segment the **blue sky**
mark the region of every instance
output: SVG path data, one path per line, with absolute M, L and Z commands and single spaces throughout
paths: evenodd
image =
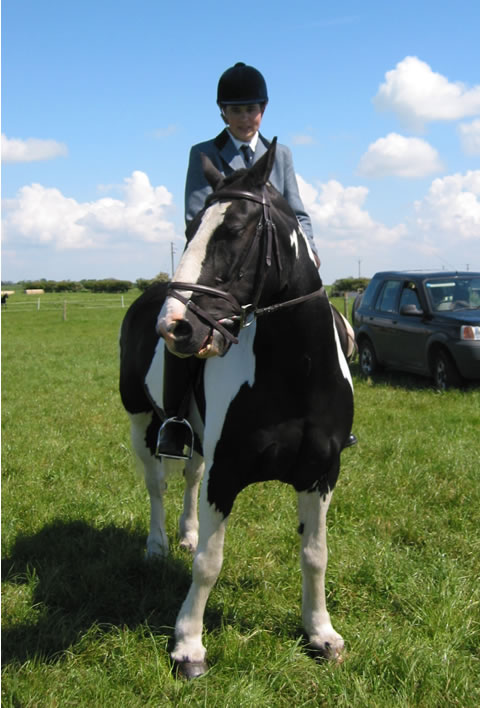
M 248 6 L 216 0 L 81 0 L 2 0 L 2 279 L 11 280 L 42 278 L 148 278 L 171 269 L 171 243 L 175 248 L 175 263 L 184 247 L 183 190 L 190 145 L 215 136 L 223 127 L 215 102 L 217 81 L 223 70 L 240 60 L 259 68 L 267 80 L 270 100 L 261 129 L 267 139 L 275 136 L 292 150 L 302 198 L 312 218 L 325 283 L 347 276 L 370 276 L 380 268 L 480 268 L 480 3 L 476 0 L 405 0 L 396 4 L 377 1 L 266 0 Z

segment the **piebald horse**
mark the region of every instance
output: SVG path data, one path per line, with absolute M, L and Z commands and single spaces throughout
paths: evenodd
M 151 288 L 131 306 L 122 325 L 120 390 L 124 405 L 130 416 L 133 447 L 143 466 L 152 509 L 146 556 L 164 557 L 168 552 L 163 503 L 166 475 L 179 461 L 156 457 L 156 439 L 163 416 L 164 356 L 182 357 L 184 371 L 193 357 L 203 360 L 188 405 L 187 417 L 195 430 L 195 450 L 185 466 L 184 510 L 180 519 L 180 544 L 194 552 L 191 587 L 177 617 L 172 657 L 187 678 L 197 677 L 207 671 L 206 650 L 202 642 L 203 616 L 208 597 L 222 567 L 225 530 L 237 494 L 248 485 L 258 481 L 279 480 L 293 486 L 297 493 L 303 581 L 302 618 L 311 647 L 327 658 L 339 660 L 345 642 L 333 628 L 326 606 L 324 583 L 327 559 L 326 514 L 340 470 L 340 456 L 349 436 L 353 418 L 353 392 L 352 381 L 331 308 L 307 240 L 287 202 L 267 181 L 275 158 L 275 139 L 266 154 L 252 167 L 225 177 L 204 157 L 204 172 L 213 190 L 204 208 L 187 228 L 187 245 L 172 282 Z M 197 519 L 197 494 L 200 487 L 199 525 Z

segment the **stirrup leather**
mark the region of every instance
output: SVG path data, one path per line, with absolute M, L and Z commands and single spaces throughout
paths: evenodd
M 165 420 L 159 429 L 155 454 L 157 458 L 163 457 L 187 460 L 192 458 L 194 445 L 194 435 L 192 427 L 188 420 L 184 418 L 174 417 L 170 417 Z

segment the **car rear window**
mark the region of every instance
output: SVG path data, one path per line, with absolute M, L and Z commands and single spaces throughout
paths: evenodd
M 402 283 L 398 280 L 386 280 L 376 304 L 376 309 L 383 312 L 395 312 L 398 299 L 398 294 Z
M 370 309 L 375 299 L 378 287 L 382 279 L 374 275 L 374 277 L 369 284 L 365 292 L 362 297 L 361 303 L 361 307 Z

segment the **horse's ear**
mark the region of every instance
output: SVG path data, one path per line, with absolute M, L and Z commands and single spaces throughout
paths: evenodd
M 203 170 L 205 176 L 208 182 L 214 191 L 219 183 L 223 178 L 222 174 L 213 164 L 209 157 L 203 153 L 201 153 L 201 158 Z
M 273 167 L 276 151 L 277 137 L 274 137 L 267 152 L 250 168 L 248 174 L 249 178 L 253 177 L 255 186 L 262 186 L 266 184 L 268 180 Z

